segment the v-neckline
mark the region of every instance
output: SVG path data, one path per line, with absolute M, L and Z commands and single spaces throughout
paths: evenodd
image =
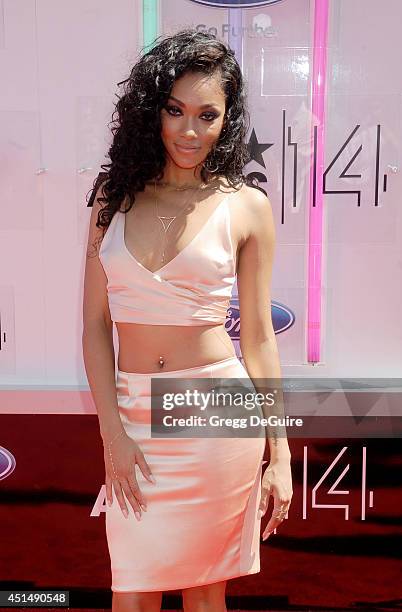
M 123 217 L 121 225 L 122 227 L 122 242 L 124 250 L 133 261 L 146 272 L 153 276 L 158 275 L 179 258 L 198 238 L 206 228 L 217 212 L 217 211 L 221 209 L 223 205 L 232 194 L 237 192 L 233 191 L 227 194 L 219 203 L 198 232 L 196 234 L 184 248 L 165 264 L 156 270 L 152 271 L 147 268 L 137 260 L 135 256 L 131 253 L 126 244 L 125 237 L 125 218 L 127 213 L 119 212 Z

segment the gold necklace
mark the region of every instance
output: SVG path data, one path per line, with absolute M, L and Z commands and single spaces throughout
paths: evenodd
M 206 185 L 202 182 L 196 186 L 192 185 L 187 185 L 180 187 L 172 187 L 172 184 L 167 182 L 161 181 L 157 184 L 160 186 L 169 187 L 171 187 L 172 192 L 173 191 L 198 190 L 199 189 L 201 185 L 205 185 L 204 189 L 208 188 L 211 184 L 217 181 L 217 178 L 216 178 L 214 179 L 208 183 Z M 155 178 L 154 180 L 154 185 L 155 183 Z
M 182 209 L 177 215 L 173 216 L 162 216 L 158 214 L 157 202 L 156 187 L 156 181 L 154 182 L 155 198 L 154 202 L 155 204 L 155 212 L 156 216 L 160 221 L 162 225 L 164 233 L 163 242 L 162 260 L 162 264 L 166 263 L 165 262 L 165 250 L 166 244 L 167 232 L 169 228 L 175 219 L 179 217 L 187 208 L 191 198 L 191 194 L 185 205 Z M 164 220 L 170 220 L 166 227 Z
M 172 192 L 173 191 L 177 191 L 196 190 L 199 188 L 200 184 L 196 186 L 189 185 L 189 186 L 176 187 L 172 187 L 171 183 L 161 182 L 157 184 L 160 186 L 167 187 L 171 187 Z

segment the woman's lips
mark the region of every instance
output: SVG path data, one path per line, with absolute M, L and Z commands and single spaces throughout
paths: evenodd
M 175 143 L 175 145 L 178 151 L 185 154 L 192 154 L 196 151 L 200 149 L 200 147 L 187 148 L 179 145 Z

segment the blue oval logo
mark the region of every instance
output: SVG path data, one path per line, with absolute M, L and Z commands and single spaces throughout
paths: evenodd
M 214 7 L 223 8 L 248 8 L 274 4 L 282 0 L 217 0 L 192 0 L 193 2 Z
M 286 306 L 278 302 L 271 302 L 271 314 L 273 326 L 276 335 L 290 328 L 295 323 L 295 314 Z M 225 329 L 232 340 L 240 341 L 240 316 L 239 301 L 238 297 L 232 297 L 230 302 L 225 323 Z
M 0 480 L 4 479 L 10 475 L 14 470 L 16 466 L 16 462 L 15 458 L 10 451 L 5 448 L 0 446 Z

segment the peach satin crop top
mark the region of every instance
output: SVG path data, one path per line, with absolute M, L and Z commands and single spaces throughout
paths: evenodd
M 221 324 L 225 322 L 230 299 L 236 276 L 236 265 L 230 230 L 230 212 L 228 203 L 230 198 L 235 192 L 229 192 L 217 206 L 193 239 L 171 260 L 154 272 L 150 271 L 137 261 L 127 248 L 124 237 L 125 225 L 125 213 L 118 210 L 114 215 L 103 238 L 99 252 L 99 257 L 107 277 L 107 288 L 109 307 L 112 321 L 159 325 L 204 325 L 210 323 Z

